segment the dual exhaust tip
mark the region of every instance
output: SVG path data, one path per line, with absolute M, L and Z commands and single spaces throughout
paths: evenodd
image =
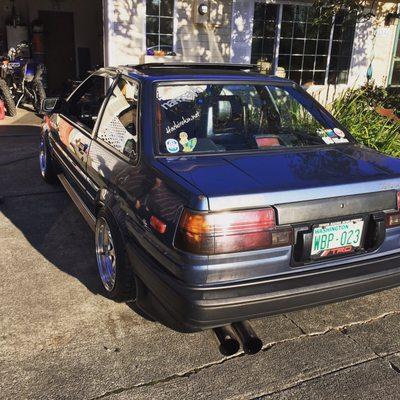
M 254 331 L 249 322 L 244 321 L 242 322 L 237 322 L 222 327 L 214 328 L 214 332 L 219 342 L 219 349 L 221 353 L 226 356 L 232 355 L 238 352 L 242 344 L 243 350 L 246 354 L 257 354 L 262 348 L 263 344 L 261 340 Z

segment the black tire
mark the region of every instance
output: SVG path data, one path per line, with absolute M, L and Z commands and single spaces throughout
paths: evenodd
M 98 213 L 97 217 L 95 233 L 95 243 L 96 257 L 98 269 L 98 274 L 103 291 L 104 296 L 118 302 L 134 300 L 136 296 L 135 283 L 135 277 L 132 269 L 128 261 L 121 232 L 113 216 L 106 208 L 102 208 Z M 112 239 L 108 243 L 107 250 L 103 244 L 107 242 L 100 238 L 107 229 L 107 226 Z M 113 281 L 109 279 L 105 270 L 109 270 L 105 265 L 111 266 L 114 261 L 113 269 L 115 273 Z M 113 255 L 109 254 L 113 252 Z
M 55 184 L 59 182 L 57 175 L 57 167 L 54 162 L 51 156 L 48 145 L 46 136 L 41 134 L 40 140 L 40 144 L 39 163 L 41 175 L 45 182 L 51 184 Z
M 13 117 L 17 115 L 17 108 L 11 93 L 5 80 L 0 78 L 0 97 L 4 102 L 7 112 L 9 116 Z
M 35 93 L 35 98 L 33 101 L 33 105 L 36 113 L 40 114 L 42 110 L 42 105 L 43 101 L 46 97 L 45 89 L 44 88 L 42 80 L 34 79 L 32 87 Z

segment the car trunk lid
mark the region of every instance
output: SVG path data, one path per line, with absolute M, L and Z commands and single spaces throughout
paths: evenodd
M 279 151 L 266 153 L 205 156 L 196 156 L 160 159 L 164 165 L 193 185 L 207 197 L 210 211 L 261 207 L 337 197 L 348 196 L 385 191 L 392 200 L 396 189 L 400 189 L 400 160 L 389 157 L 360 146 L 347 145 L 323 148 Z M 388 206 L 388 197 L 381 196 L 382 206 Z

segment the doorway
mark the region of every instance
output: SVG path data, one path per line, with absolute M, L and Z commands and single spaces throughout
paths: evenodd
M 48 95 L 59 95 L 64 91 L 67 81 L 76 78 L 76 65 L 75 46 L 74 23 L 74 16 L 72 12 L 46 11 L 39 11 L 39 18 L 43 25 L 44 29 L 45 64 L 47 72 L 47 91 Z

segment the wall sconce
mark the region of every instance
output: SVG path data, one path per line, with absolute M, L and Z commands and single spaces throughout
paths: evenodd
M 210 11 L 209 2 L 208 0 L 196 0 L 193 8 L 194 12 L 194 22 L 197 24 L 201 24 L 203 25 L 209 22 L 209 15 Z
M 198 10 L 199 14 L 203 16 L 207 14 L 208 12 L 208 4 L 203 3 L 198 6 Z

